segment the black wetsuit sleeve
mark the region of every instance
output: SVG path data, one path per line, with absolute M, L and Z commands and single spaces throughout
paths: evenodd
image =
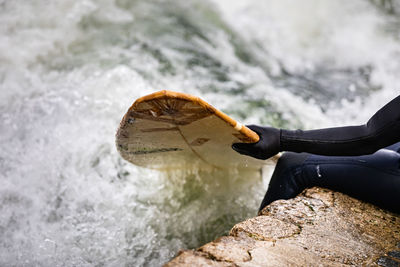
M 306 131 L 298 130 L 293 131 L 289 130 L 281 130 L 280 143 L 280 151 L 307 152 L 322 155 L 339 155 L 346 156 L 371 154 L 380 149 L 400 141 L 400 95 L 377 112 L 365 125 L 342 127 L 330 128 Z

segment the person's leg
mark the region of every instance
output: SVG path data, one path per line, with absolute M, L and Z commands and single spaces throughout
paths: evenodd
M 371 155 L 352 157 L 333 157 L 313 155 L 304 153 L 285 153 L 278 162 L 270 183 L 268 190 L 260 207 L 260 210 L 272 202 L 278 199 L 288 199 L 294 197 L 307 187 L 318 186 L 338 191 L 396 212 L 400 212 L 400 154 L 396 152 L 400 150 L 400 142 L 385 149 L 382 149 Z
M 396 143 L 392 145 L 385 148 L 386 149 L 394 151 L 400 153 L 400 142 Z
M 260 211 L 266 206 L 276 200 L 281 199 L 288 199 L 292 198 L 296 196 L 304 190 L 308 186 L 303 181 L 302 174 L 301 176 L 304 161 L 312 154 L 302 153 L 285 152 L 279 159 L 269 183 L 268 189 L 261 203 L 259 210 Z

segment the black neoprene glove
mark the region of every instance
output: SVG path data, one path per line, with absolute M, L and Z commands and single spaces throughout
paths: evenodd
M 241 154 L 246 155 L 260 159 L 264 160 L 269 158 L 275 155 L 280 152 L 280 129 L 275 128 L 271 127 L 263 127 L 255 125 L 248 125 L 247 127 L 255 132 L 259 135 L 260 139 L 257 143 L 236 143 L 231 146 L 236 151 Z

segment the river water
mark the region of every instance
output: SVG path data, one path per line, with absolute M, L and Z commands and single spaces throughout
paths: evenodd
M 234 224 L 254 215 L 267 185 L 267 174 L 263 178 L 242 172 L 183 170 L 165 174 L 136 167 L 122 160 L 115 148 L 114 135 L 121 117 L 136 98 L 155 91 L 166 89 L 195 94 L 242 122 L 303 129 L 363 123 L 380 107 L 400 92 L 400 1 L 330 1 L 308 0 L 301 1 L 157 0 L 97 0 L 22 1 L 0 0 L 0 266 L 158 266 L 172 258 L 179 249 L 194 248 L 228 232 Z

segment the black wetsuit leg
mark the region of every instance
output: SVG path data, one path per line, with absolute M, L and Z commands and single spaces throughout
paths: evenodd
M 278 162 L 272 178 L 267 192 L 260 207 L 260 210 L 273 201 L 280 199 L 288 199 L 294 197 L 307 187 L 318 186 L 341 192 L 351 196 L 374 204 L 378 206 L 395 212 L 400 213 L 400 153 L 400 143 L 397 143 L 384 149 L 379 150 L 373 154 L 362 156 L 349 156 L 345 157 L 333 156 L 322 156 L 304 153 L 285 153 Z
M 285 152 L 279 159 L 269 183 L 268 189 L 261 203 L 259 210 L 260 211 L 266 206 L 276 200 L 281 199 L 288 199 L 292 198 L 296 196 L 304 190 L 308 185 L 308 181 L 304 181 L 302 174 L 303 170 L 304 162 L 311 154 L 303 153 Z

